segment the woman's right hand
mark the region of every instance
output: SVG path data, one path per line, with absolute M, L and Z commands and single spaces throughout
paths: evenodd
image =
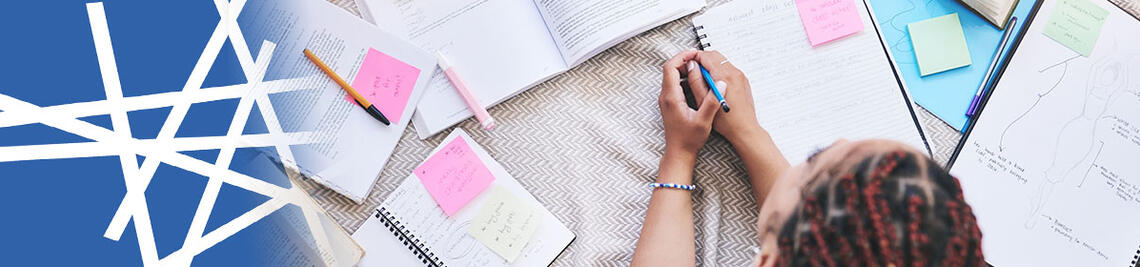
M 700 51 L 696 56 L 696 61 L 690 61 L 687 80 L 704 80 L 699 69 L 695 65 L 697 61 L 708 70 L 730 107 L 730 112 L 718 112 L 713 123 L 713 129 L 728 139 L 734 145 L 743 140 L 751 139 L 758 134 L 762 134 L 763 130 L 757 121 L 752 93 L 747 77 L 720 53 L 716 51 Z M 705 83 L 693 83 L 692 92 L 696 99 L 702 99 L 707 94 L 711 93 Z

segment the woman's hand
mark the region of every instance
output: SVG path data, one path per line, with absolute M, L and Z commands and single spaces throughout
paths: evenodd
M 683 52 L 666 61 L 663 67 L 663 80 L 659 103 L 665 129 L 666 151 L 666 156 L 682 156 L 686 159 L 695 160 L 695 155 L 703 146 L 710 135 L 714 117 L 719 107 L 714 95 L 710 94 L 704 94 L 698 98 L 698 109 L 694 110 L 687 105 L 684 93 L 681 84 L 681 72 L 689 71 L 687 63 L 696 58 L 699 52 L 693 50 Z M 703 80 L 690 78 L 688 80 L 691 89 L 696 84 L 700 84 Z
M 730 62 L 720 53 L 716 51 L 703 51 L 696 54 L 694 63 L 690 63 L 687 75 L 689 81 L 702 81 L 691 85 L 694 97 L 700 99 L 712 95 L 704 81 L 700 71 L 695 62 L 698 62 L 708 70 L 730 107 L 730 112 L 719 112 L 716 116 L 713 126 L 715 130 L 735 145 L 746 140 L 751 140 L 764 133 L 757 120 L 752 93 L 749 82 L 745 75 Z

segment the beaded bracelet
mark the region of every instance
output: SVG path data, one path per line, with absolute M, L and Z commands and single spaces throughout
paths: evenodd
M 650 187 L 655 189 L 658 188 L 665 188 L 680 189 L 689 191 L 693 191 L 695 189 L 695 185 L 673 184 L 675 183 L 652 183 L 651 182 Z

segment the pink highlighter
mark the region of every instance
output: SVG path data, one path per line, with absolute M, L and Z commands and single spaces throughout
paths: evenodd
M 488 112 L 478 101 L 468 88 L 459 77 L 450 63 L 441 52 L 437 52 L 438 63 L 440 68 L 444 71 L 445 75 L 457 90 L 475 116 L 486 130 L 490 130 L 495 127 L 494 120 Z

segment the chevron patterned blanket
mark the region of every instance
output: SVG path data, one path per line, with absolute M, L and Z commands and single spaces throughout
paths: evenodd
M 490 109 L 498 124 L 493 131 L 483 131 L 473 118 L 459 124 L 547 208 L 576 234 L 577 238 L 552 265 L 563 266 L 629 265 L 651 192 L 647 185 L 653 180 L 664 147 L 663 130 L 656 100 L 660 87 L 660 65 L 677 52 L 697 45 L 688 16 L 654 29 L 621 43 L 570 71 L 537 86 Z M 754 228 L 757 210 L 743 167 L 729 143 L 715 135 L 700 153 L 694 180 L 701 188 L 693 194 L 696 231 L 698 264 L 705 266 L 742 266 L 751 262 L 756 232 Z M 301 183 L 328 212 L 351 234 L 367 216 L 447 135 L 442 134 L 420 141 L 413 130 L 408 128 L 366 202 L 357 204 L 308 180 Z M 923 109 L 915 108 L 938 162 L 946 162 L 960 136 L 956 131 Z M 352 0 L 330 1 L 356 14 L 356 7 Z M 728 1 L 709 0 L 709 7 Z

